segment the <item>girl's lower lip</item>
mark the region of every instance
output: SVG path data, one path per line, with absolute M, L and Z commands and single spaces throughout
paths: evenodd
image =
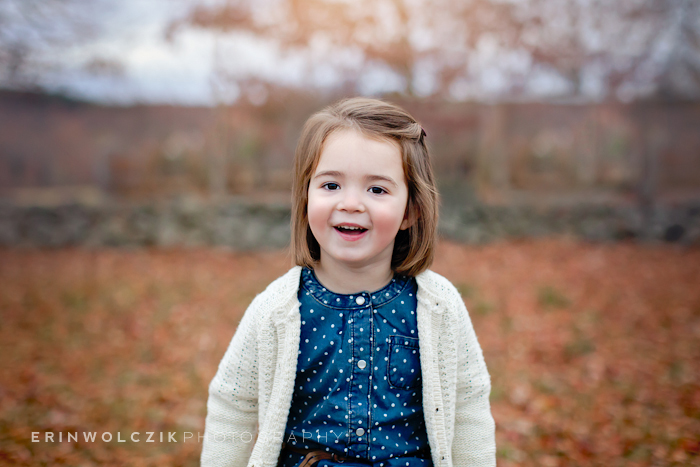
M 341 238 L 347 241 L 356 241 L 364 237 L 368 231 L 369 230 L 366 230 L 358 234 L 353 234 L 345 233 L 337 229 L 333 229 L 341 236 Z

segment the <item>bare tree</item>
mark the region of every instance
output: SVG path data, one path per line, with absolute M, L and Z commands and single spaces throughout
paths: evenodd
M 59 68 L 61 64 L 55 57 L 55 52 L 63 48 L 95 37 L 100 29 L 98 18 L 104 18 L 105 8 L 111 0 L 0 0 L 0 86 L 19 89 L 36 87 L 42 74 Z
M 510 22 L 508 12 L 512 7 L 506 4 L 495 4 L 482 0 L 469 1 L 462 3 L 446 0 L 358 0 L 354 1 L 336 0 L 281 0 L 274 2 L 255 2 L 244 0 L 232 0 L 218 6 L 197 6 L 183 19 L 172 24 L 168 34 L 173 35 L 182 27 L 195 27 L 223 32 L 244 31 L 263 39 L 275 41 L 287 52 L 303 53 L 322 45 L 332 54 L 348 51 L 361 55 L 363 66 L 342 69 L 346 83 L 356 81 L 364 68 L 381 65 L 402 79 L 405 93 L 412 94 L 417 90 L 416 81 L 423 69 L 428 68 L 437 75 L 436 93 L 442 92 L 445 83 L 454 77 L 465 64 L 464 47 L 471 45 L 487 31 L 505 33 Z M 450 48 L 451 54 L 442 54 Z M 458 18 L 469 19 L 469 23 Z
M 599 92 L 608 97 L 635 97 L 635 87 L 638 94 L 671 96 L 683 94 L 687 97 L 699 97 L 700 82 L 697 78 L 700 60 L 700 5 L 690 0 L 619 0 L 613 3 L 602 0 L 527 0 L 517 4 L 516 13 L 522 28 L 515 46 L 520 46 L 531 53 L 534 64 L 555 70 L 569 82 L 571 94 L 575 96 L 587 94 L 586 86 L 592 82 L 601 88 Z M 685 82 L 685 90 L 673 77 L 680 69 L 695 73 L 694 83 Z
M 700 2 L 689 0 L 678 0 L 673 2 L 675 6 L 667 22 L 666 26 L 669 45 L 659 68 L 657 93 L 661 97 L 669 99 L 686 98 L 700 98 Z
M 230 0 L 221 4 L 196 6 L 185 18 L 172 24 L 168 34 L 176 34 L 180 27 L 195 27 L 223 32 L 242 31 L 262 39 L 275 41 L 287 53 L 304 53 L 323 43 L 332 54 L 351 50 L 362 57 L 362 66 L 350 66 L 342 72 L 346 82 L 354 84 L 368 67 L 380 65 L 402 79 L 405 94 L 452 96 L 456 85 L 478 81 L 489 84 L 489 77 L 483 78 L 484 71 L 498 70 L 505 84 L 498 89 L 501 97 L 525 96 L 536 72 L 546 72 L 568 83 L 566 95 L 621 98 L 657 92 L 666 95 L 697 96 L 700 84 L 696 77 L 700 60 L 700 5 L 694 0 L 511 0 L 282 0 L 259 2 L 248 0 Z

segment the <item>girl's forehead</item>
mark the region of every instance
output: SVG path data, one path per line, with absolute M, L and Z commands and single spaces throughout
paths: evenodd
M 366 133 L 351 128 L 335 130 L 327 136 L 322 145 L 314 162 L 314 172 L 321 166 L 343 164 L 355 164 L 363 162 L 377 164 L 394 163 L 403 169 L 403 160 L 401 146 L 396 140 Z
M 327 138 L 320 152 L 315 172 L 329 170 L 338 170 L 350 172 L 360 172 L 378 170 L 386 170 L 396 172 L 403 172 L 403 158 L 401 154 L 401 147 L 396 141 L 386 138 L 373 138 L 354 130 L 336 131 Z

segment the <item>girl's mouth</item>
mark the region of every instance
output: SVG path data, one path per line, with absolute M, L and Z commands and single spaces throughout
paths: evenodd
M 368 229 L 363 228 L 358 226 L 334 226 L 335 230 L 341 235 L 341 237 L 347 240 L 356 240 L 362 237 Z
M 367 229 L 359 227 L 352 226 L 335 226 L 335 229 L 340 232 L 343 233 L 351 235 L 358 235 L 366 231 L 367 231 Z

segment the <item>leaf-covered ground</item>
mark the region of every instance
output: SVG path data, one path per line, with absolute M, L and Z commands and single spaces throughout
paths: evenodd
M 499 466 L 618 465 L 700 465 L 700 249 L 624 244 L 588 244 L 562 240 L 538 240 L 469 247 L 443 242 L 433 269 L 448 277 L 462 292 L 484 351 L 494 384 L 491 399 L 497 426 Z M 197 465 L 201 446 L 196 435 L 203 432 L 207 386 L 243 312 L 252 297 L 288 268 L 289 258 L 282 252 L 244 254 L 212 249 L 159 251 L 137 250 L 0 250 L 0 465 L 174 465 Z M 96 441 L 85 441 L 83 432 L 96 432 Z M 54 441 L 46 441 L 46 432 L 53 433 Z M 66 438 L 77 431 L 79 440 Z M 146 443 L 150 431 L 155 442 Z

